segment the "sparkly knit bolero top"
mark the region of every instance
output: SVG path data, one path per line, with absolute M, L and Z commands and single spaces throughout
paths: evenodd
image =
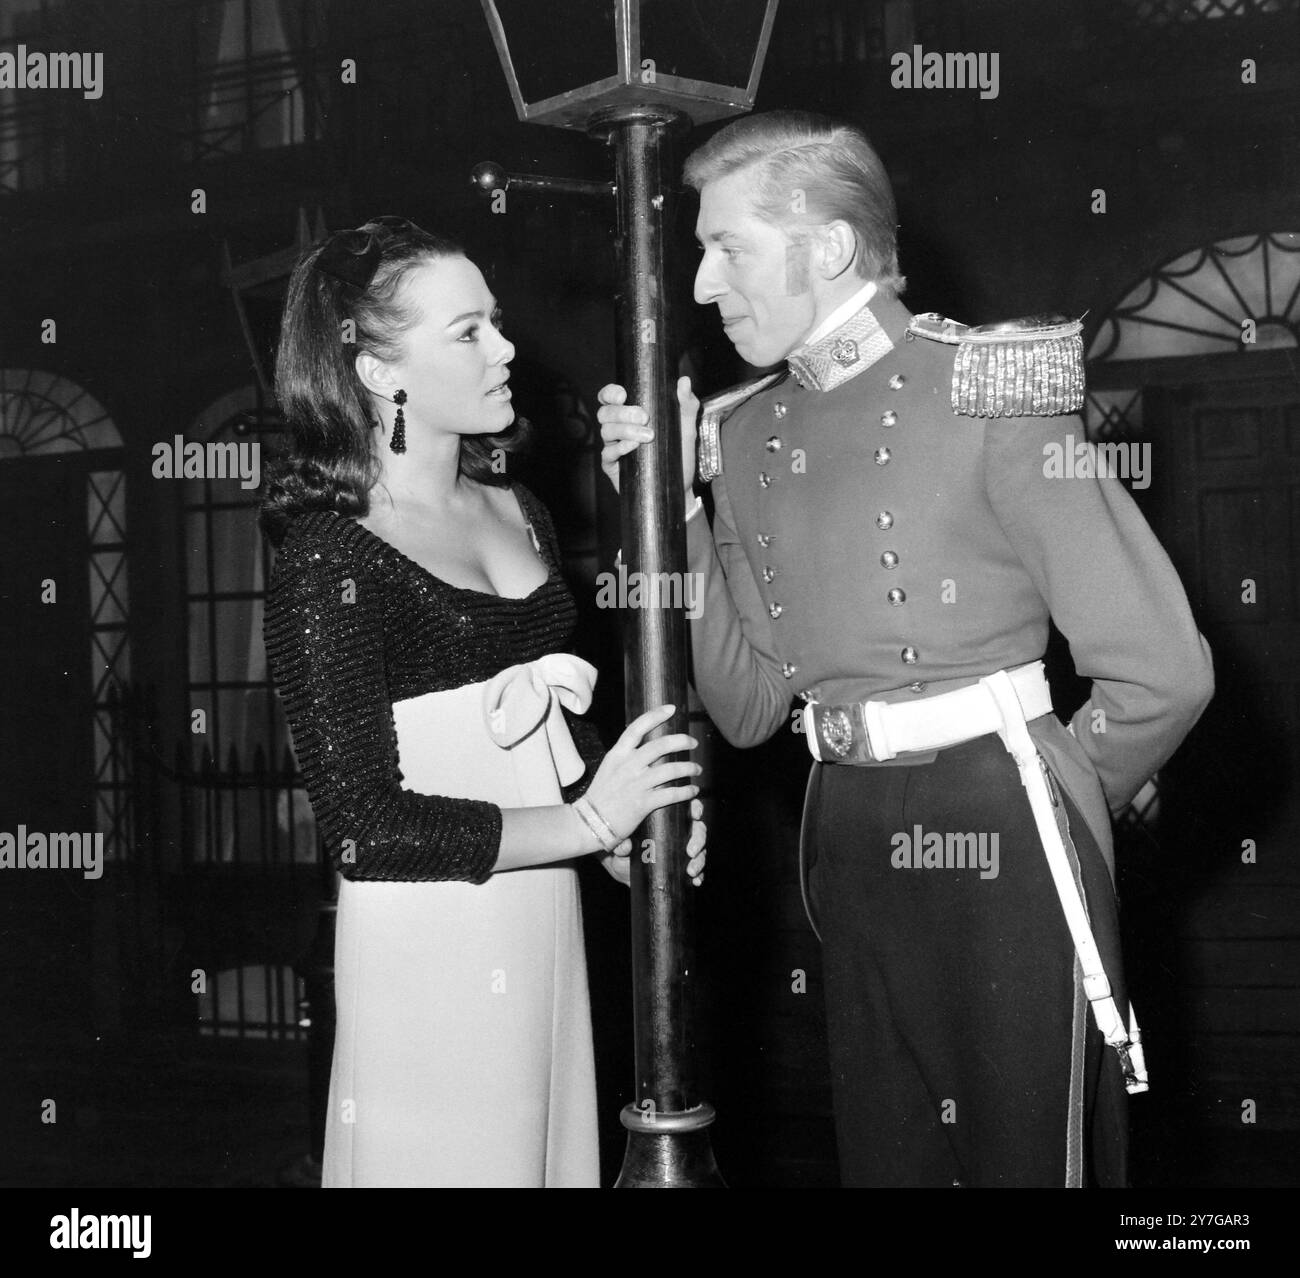
M 299 767 L 327 849 L 344 877 L 357 880 L 486 882 L 499 855 L 502 809 L 485 801 L 417 793 L 403 789 L 392 703 L 489 679 L 503 669 L 568 649 L 577 611 L 561 575 L 558 542 L 547 510 L 533 494 L 517 483 L 514 488 L 549 572 L 546 581 L 524 598 L 503 597 L 446 584 L 350 517 L 329 511 L 303 513 L 291 520 L 277 553 L 265 605 L 264 636 L 270 669 L 286 710 Z M 573 734 L 590 767 L 599 756 L 599 739 L 587 724 Z

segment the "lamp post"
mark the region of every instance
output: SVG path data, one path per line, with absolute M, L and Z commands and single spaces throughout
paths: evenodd
M 481 0 L 519 120 L 585 131 L 613 146 L 619 245 L 617 312 L 619 362 L 630 400 L 646 409 L 656 440 L 621 460 L 622 540 L 625 572 L 647 574 L 636 580 L 685 582 L 684 502 L 680 477 L 680 433 L 674 389 L 677 352 L 667 309 L 663 226 L 675 179 L 671 138 L 688 127 L 751 110 L 778 0 L 527 0 Z M 694 948 L 687 908 L 685 853 L 690 824 L 686 808 L 681 803 L 654 813 L 634 836 L 632 902 L 635 1062 L 635 1099 L 621 1111 L 630 1136 L 618 1187 L 722 1186 L 707 1133 L 715 1112 L 697 1093 L 692 1071 Z M 624 630 L 628 718 L 670 702 L 677 711 L 662 733 L 687 730 L 686 625 L 683 608 L 661 605 L 632 610 Z M 541 178 L 550 190 L 600 187 Z M 474 178 L 482 187 L 487 173 L 481 165 Z

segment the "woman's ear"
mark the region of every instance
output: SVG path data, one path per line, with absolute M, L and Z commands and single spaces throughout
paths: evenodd
M 368 351 L 360 351 L 355 358 L 355 369 L 362 383 L 371 393 L 386 399 L 392 399 L 393 381 L 390 366 Z
M 821 228 L 819 238 L 818 266 L 824 279 L 835 280 L 853 268 L 857 256 L 857 237 L 851 226 L 843 220 L 836 220 Z

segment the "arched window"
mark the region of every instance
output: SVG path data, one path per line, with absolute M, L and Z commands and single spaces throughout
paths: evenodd
M 1101 365 L 1131 364 L 1136 374 L 1139 362 L 1178 357 L 1252 353 L 1300 346 L 1300 232 L 1271 232 L 1225 239 L 1169 258 L 1127 292 L 1103 317 L 1087 351 L 1090 368 L 1096 373 Z M 1086 415 L 1090 437 L 1107 438 L 1141 431 L 1141 380 L 1135 375 L 1131 386 L 1117 385 L 1124 378 L 1104 377 L 1105 387 L 1088 393 Z
M 240 478 L 205 476 L 184 481 L 184 553 L 187 618 L 187 703 L 190 714 L 202 710 L 205 732 L 190 738 L 196 749 L 183 773 L 187 872 L 207 882 L 234 887 L 233 904 L 208 920 L 215 934 L 246 937 L 212 975 L 198 1002 L 200 1032 L 212 1036 L 300 1038 L 297 978 L 290 963 L 284 961 L 263 916 L 276 912 L 290 918 L 316 895 L 318 849 L 314 822 L 290 752 L 286 722 L 270 680 L 262 638 L 263 600 L 272 557 L 256 521 L 258 493 Z M 185 434 L 186 441 L 256 447 L 261 470 L 278 442 L 257 387 L 250 385 L 221 396 L 200 413 Z
M 105 859 L 125 858 L 131 845 L 125 771 L 115 745 L 110 694 L 115 684 L 125 684 L 130 675 L 130 651 L 127 625 L 129 605 L 124 477 L 120 466 L 121 436 L 106 410 L 85 389 L 66 378 L 36 369 L 0 369 L 0 461 L 54 454 L 73 454 L 85 465 L 90 623 L 90 657 L 92 677 L 95 828 L 105 835 Z

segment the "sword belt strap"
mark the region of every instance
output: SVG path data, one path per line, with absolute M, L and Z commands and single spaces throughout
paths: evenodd
M 1028 721 L 1051 711 L 1050 694 L 1041 661 L 982 677 L 977 684 L 916 702 L 896 703 L 873 701 L 829 706 L 810 701 L 804 708 L 805 735 L 814 758 L 824 762 L 859 764 L 889 760 L 902 753 L 941 749 L 996 732 L 1018 767 L 1081 970 L 1085 992 L 1100 1032 L 1119 1057 L 1126 1089 L 1131 1095 L 1149 1090 L 1139 1027 L 1131 1006 L 1127 1032 L 1118 1010 L 1088 918 L 1086 906 L 1066 848 L 1073 850 L 1066 813 L 1055 783 L 1028 730 Z

